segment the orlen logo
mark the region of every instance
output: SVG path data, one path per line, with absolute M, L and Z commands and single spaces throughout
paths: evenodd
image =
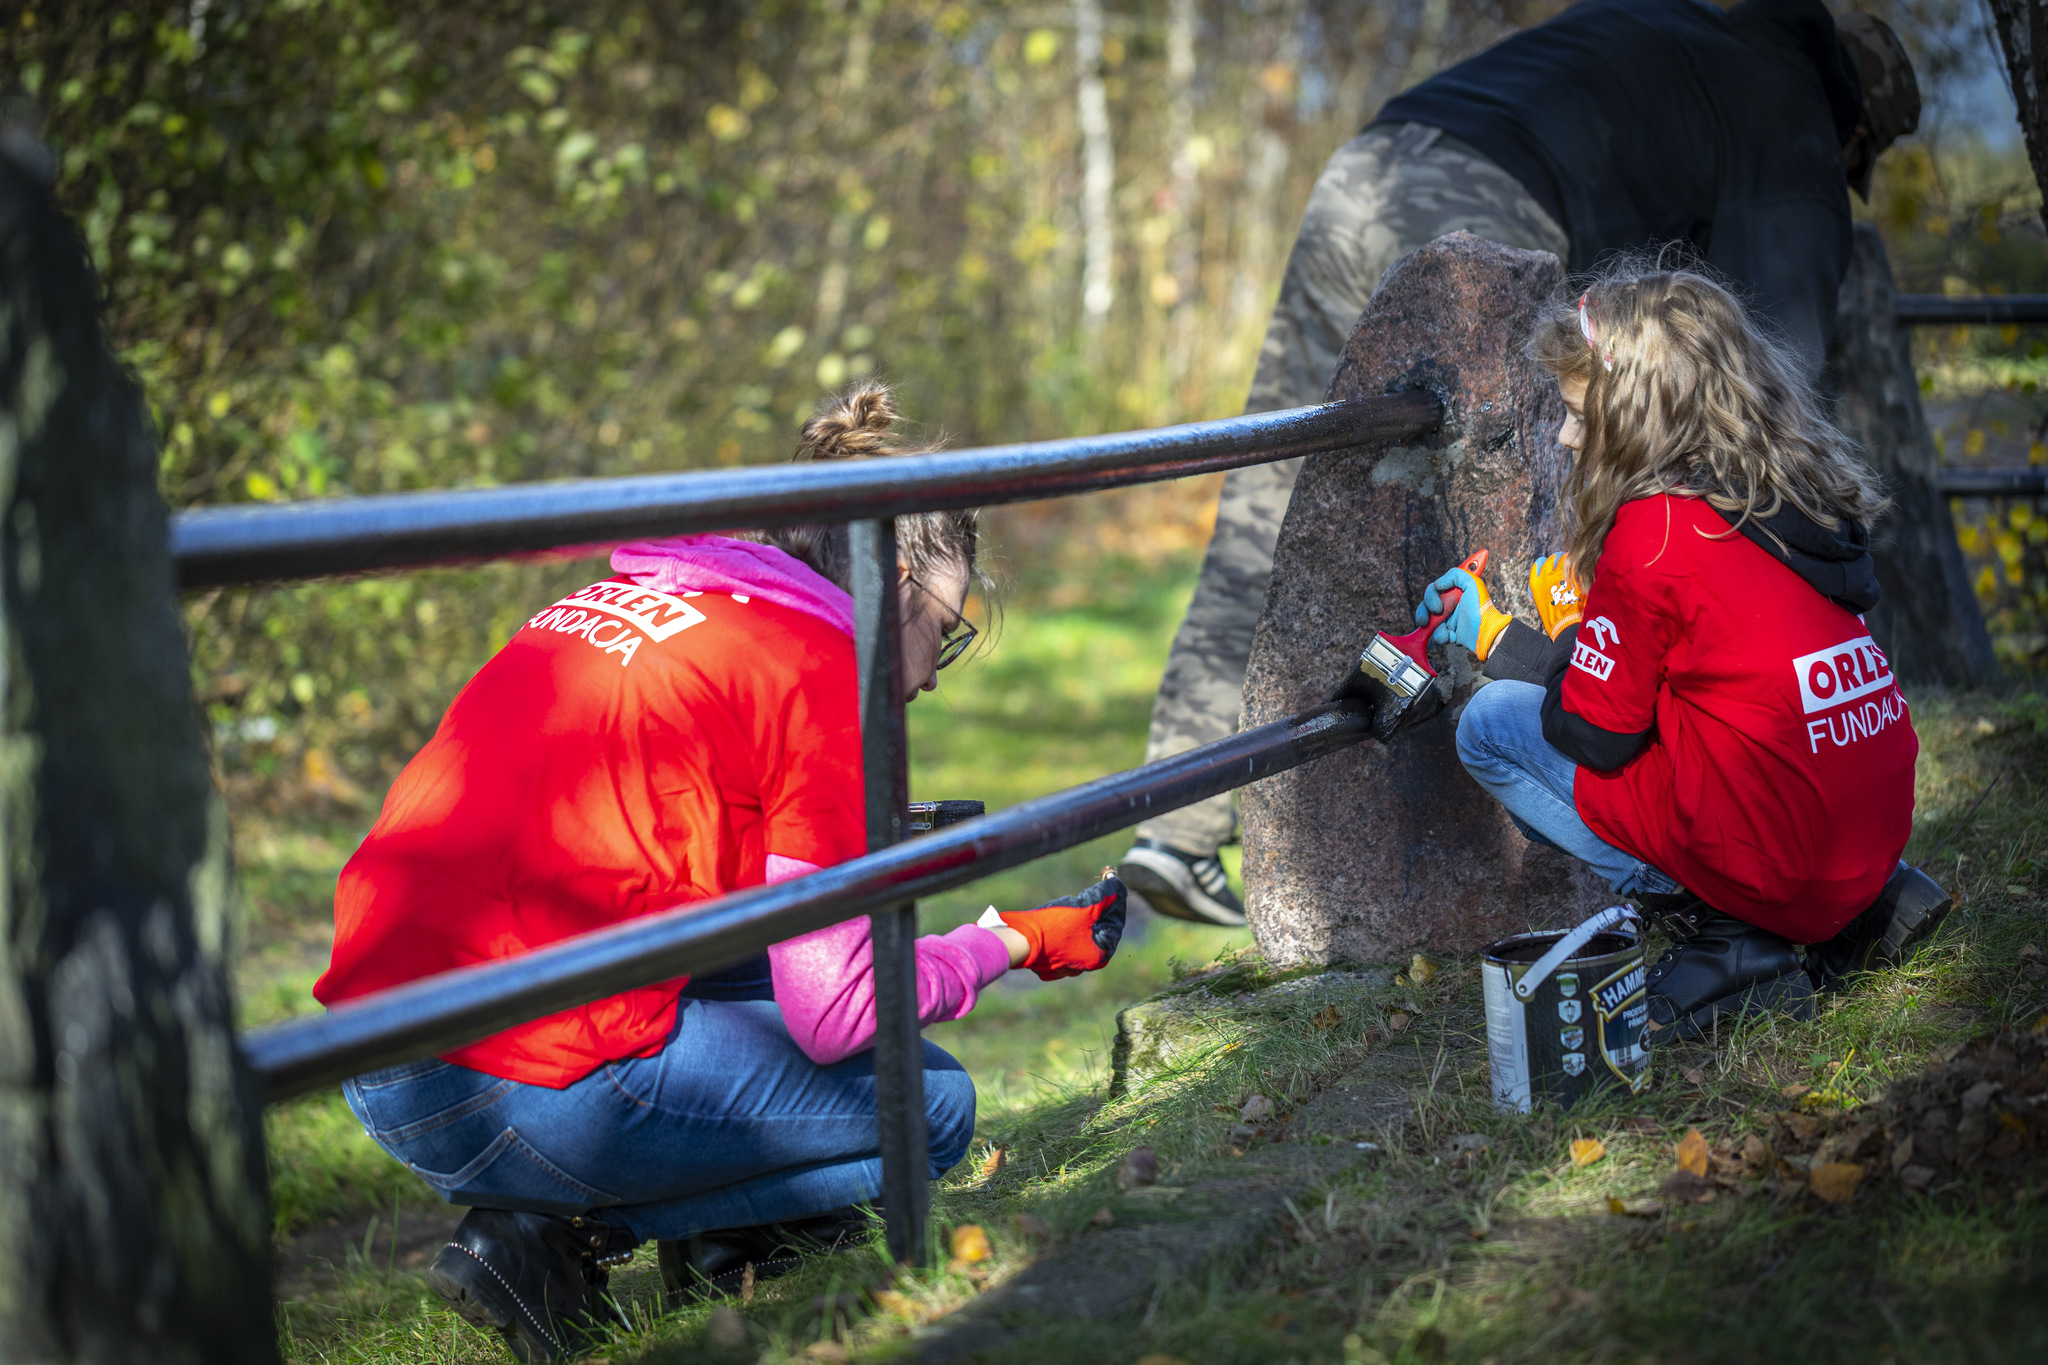
M 1894 680 L 1888 661 L 1870 637 L 1865 636 L 1797 658 L 1793 662 L 1805 714 L 1831 709 L 1890 686 Z

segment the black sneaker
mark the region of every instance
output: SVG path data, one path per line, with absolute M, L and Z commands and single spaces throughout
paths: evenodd
M 1692 1041 L 1701 1038 L 1717 1021 L 1755 1012 L 1781 1013 L 1802 1021 L 1814 1017 L 1815 990 L 1794 944 L 1788 939 L 1716 911 L 1687 892 L 1669 896 L 1638 895 L 1635 899 L 1678 942 L 1650 967 L 1647 976 L 1649 1023 L 1656 1035 L 1675 1028 L 1674 1039 Z
M 1875 902 L 1831 939 L 1807 948 L 1807 969 L 1815 987 L 1822 990 L 1838 989 L 1854 973 L 1902 965 L 1934 933 L 1952 907 L 1954 898 L 1922 871 L 1901 861 Z
M 1139 839 L 1117 864 L 1119 875 L 1130 891 L 1142 897 L 1156 912 L 1176 919 L 1226 927 L 1243 927 L 1247 922 L 1242 903 L 1229 886 L 1228 877 L 1218 857 L 1186 853 L 1151 839 Z
M 516 1359 L 526 1363 L 562 1361 L 602 1343 L 609 1328 L 632 1326 L 608 1292 L 608 1268 L 629 1259 L 637 1242 L 625 1228 L 587 1215 L 572 1217 L 477 1208 L 466 1214 L 427 1272 L 427 1282 L 464 1320 L 499 1333 Z
M 875 1225 L 871 1208 L 851 1206 L 803 1219 L 707 1232 L 685 1240 L 660 1241 L 657 1245 L 661 1279 L 672 1304 L 730 1295 L 741 1290 L 747 1266 L 752 1266 L 756 1281 L 792 1272 L 805 1256 L 832 1252 L 856 1245 Z

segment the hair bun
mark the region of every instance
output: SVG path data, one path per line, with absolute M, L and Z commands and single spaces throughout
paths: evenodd
M 887 434 L 899 415 L 888 388 L 873 380 L 858 383 L 823 404 L 814 417 L 803 425 L 794 461 L 825 461 L 873 457 L 899 453 Z

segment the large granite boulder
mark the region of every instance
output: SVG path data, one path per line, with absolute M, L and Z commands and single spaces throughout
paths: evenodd
M 1389 269 L 1349 342 L 1329 395 L 1336 400 L 1426 387 L 1446 404 L 1442 430 L 1420 445 L 1313 455 L 1303 468 L 1279 537 L 1271 584 L 1250 655 L 1243 702 L 1247 728 L 1325 701 L 1376 629 L 1409 630 L 1414 605 L 1433 578 L 1482 546 L 1491 552 L 1488 582 L 1501 607 L 1534 622 L 1526 575 L 1534 558 L 1565 547 L 1560 505 L 1566 456 L 1554 437 L 1565 412 L 1554 383 L 1520 351 L 1536 310 L 1563 277 L 1557 258 L 1456 233 L 1422 247 Z M 1473 685 L 1469 656 L 1451 649 L 1449 710 L 1402 733 L 1387 748 L 1369 742 L 1257 783 L 1242 794 L 1246 904 L 1260 948 L 1270 962 L 1389 960 L 1418 949 L 1470 951 L 1508 933 L 1574 922 L 1602 902 L 1606 888 L 1572 858 L 1526 840 L 1463 770 L 1454 752 L 1454 721 Z

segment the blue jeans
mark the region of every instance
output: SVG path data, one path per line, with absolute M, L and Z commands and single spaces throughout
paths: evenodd
M 1481 687 L 1472 696 L 1459 719 L 1456 740 L 1459 757 L 1470 775 L 1506 809 L 1518 827 L 1531 840 L 1551 845 L 1591 865 L 1620 896 L 1641 891 L 1659 895 L 1681 889 L 1677 882 L 1655 867 L 1600 839 L 1577 814 L 1572 791 L 1577 766 L 1543 738 L 1540 711 L 1545 689 L 1525 682 L 1498 680 Z
M 432 1058 L 357 1077 L 344 1084 L 345 1099 L 372 1138 L 453 1204 L 563 1214 L 599 1210 L 643 1239 L 683 1239 L 700 1232 L 800 1218 L 871 1200 L 881 1189 L 872 1052 L 820 1067 L 796 1048 L 773 1001 L 685 999 L 666 1047 L 653 1056 L 610 1063 L 562 1090 L 519 1083 Z M 927 1041 L 924 1046 L 931 1177 L 936 1178 L 966 1155 L 974 1127 L 975 1097 L 971 1080 L 955 1060 Z

